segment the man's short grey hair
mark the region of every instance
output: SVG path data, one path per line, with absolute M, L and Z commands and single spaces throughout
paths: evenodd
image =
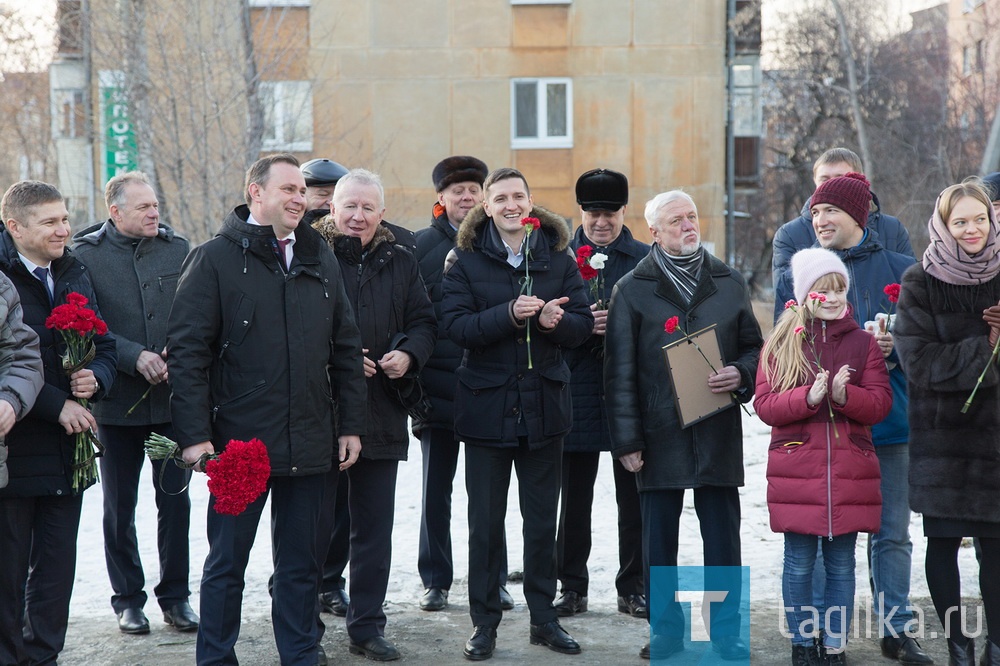
M 649 227 L 655 226 L 660 209 L 676 200 L 682 200 L 690 204 L 697 211 L 697 207 L 691 196 L 682 190 L 671 190 L 657 195 L 646 204 L 644 212 L 644 216 Z
M 105 189 L 105 201 L 109 212 L 112 205 L 120 207 L 125 203 L 125 191 L 128 185 L 132 183 L 139 183 L 151 186 L 151 182 L 146 174 L 140 171 L 131 171 L 114 176 L 107 183 Z
M 379 208 L 385 208 L 385 203 L 384 186 L 379 175 L 371 171 L 361 168 L 356 168 L 349 171 L 337 181 L 332 198 L 335 203 L 338 198 L 338 194 L 342 192 L 347 183 L 355 183 L 363 185 L 376 187 L 378 194 L 378 200 Z

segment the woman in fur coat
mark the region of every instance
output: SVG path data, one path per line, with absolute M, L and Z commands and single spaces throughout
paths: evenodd
M 929 591 L 948 638 L 950 665 L 975 666 L 974 640 L 963 632 L 960 580 L 957 555 L 963 537 L 979 537 L 982 548 L 980 583 L 986 619 L 992 637 L 987 639 L 982 664 L 1000 665 L 1000 555 L 1000 373 L 996 365 L 995 350 L 1000 331 L 1000 230 L 990 199 L 978 180 L 970 180 L 946 188 L 938 198 L 928 226 L 930 242 L 920 265 L 912 266 L 903 277 L 894 338 L 908 379 L 910 434 L 909 498 L 912 510 L 922 514 L 927 545 L 925 566 Z

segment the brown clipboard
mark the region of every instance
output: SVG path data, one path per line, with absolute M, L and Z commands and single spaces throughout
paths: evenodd
M 712 371 L 713 366 L 717 371 L 725 365 L 722 357 L 715 324 L 712 325 L 662 347 L 667 368 L 673 387 L 676 406 L 681 427 L 686 428 L 737 404 L 730 393 L 714 393 L 708 388 L 707 377 Z M 712 367 L 706 361 L 706 357 L 711 363 Z

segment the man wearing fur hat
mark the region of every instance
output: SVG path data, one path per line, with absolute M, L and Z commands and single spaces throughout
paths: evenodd
M 762 338 L 743 277 L 736 271 L 708 253 L 702 246 L 697 208 L 688 193 L 674 189 L 657 195 L 646 204 L 645 215 L 654 243 L 651 252 L 616 285 L 608 315 L 604 369 L 606 402 L 614 455 L 637 479 L 643 529 L 647 600 L 651 586 L 649 567 L 677 567 L 680 522 L 687 488 L 692 490 L 703 540 L 704 566 L 738 568 L 741 564 L 739 487 L 744 484 L 741 411 L 735 405 L 682 429 L 673 388 L 659 355 L 661 347 L 681 338 L 665 332 L 665 322 L 676 316 L 683 331 L 693 332 L 715 324 L 720 351 L 727 364 L 703 377 L 712 393 L 733 393 L 744 404 L 752 399 Z M 750 649 L 740 635 L 744 622 L 739 611 L 740 595 L 730 593 L 722 603 L 712 605 L 709 627 L 713 650 L 724 660 L 747 660 Z M 666 598 L 661 622 L 652 627 L 652 640 L 639 651 L 642 658 L 665 659 L 684 650 L 684 616 L 680 604 Z
M 1000 216 L 1000 172 L 993 172 L 983 177 L 983 181 L 987 191 L 991 199 L 993 207 L 999 218 Z
M 454 574 L 450 528 L 452 488 L 458 461 L 459 441 L 455 436 L 453 405 L 456 371 L 462 359 L 462 349 L 449 339 L 440 325 L 434 352 L 423 368 L 420 376 L 431 405 L 427 418 L 412 421 L 413 434 L 421 440 L 423 467 L 423 495 L 418 556 L 418 570 L 425 589 L 419 605 L 424 611 L 437 611 L 446 608 Z M 441 286 L 445 259 L 454 246 L 457 232 L 465 216 L 482 201 L 482 185 L 488 173 L 487 164 L 472 156 L 458 155 L 444 158 L 433 169 L 432 178 L 437 195 L 431 225 L 416 234 L 416 256 L 439 323 L 441 319 Z M 506 579 L 506 548 L 503 548 L 500 583 L 501 605 L 505 611 L 513 608 L 513 601 L 504 586 Z
M 870 536 L 870 567 L 873 590 L 873 604 L 880 621 L 881 648 L 884 655 L 906 664 L 928 664 L 933 662 L 914 639 L 905 634 L 915 631 L 909 597 L 912 546 L 909 535 L 910 513 L 908 499 L 908 427 L 906 380 L 895 352 L 891 327 L 874 333 L 888 365 L 893 402 L 889 416 L 872 428 L 872 437 L 881 470 L 882 513 L 880 531 Z M 834 251 L 846 265 L 852 277 L 848 296 L 852 315 L 861 326 L 893 308 L 884 287 L 900 282 L 903 274 L 915 261 L 913 257 L 888 250 L 881 243 L 878 234 L 867 226 L 872 198 L 868 181 L 862 174 L 853 172 L 821 182 L 811 199 L 812 224 L 817 240 L 815 245 Z M 793 296 L 790 272 L 783 275 L 775 289 L 777 301 L 783 304 Z
M 491 658 L 502 613 L 499 589 L 507 496 L 512 463 L 517 470 L 524 535 L 524 592 L 530 614 L 530 642 L 562 653 L 578 654 L 581 646 L 560 627 L 553 603 L 556 587 L 554 553 L 563 438 L 572 427 L 570 372 L 561 351 L 581 345 L 591 333 L 594 324 L 585 289 L 573 256 L 567 250 L 571 235 L 563 219 L 533 204 L 526 178 L 514 168 L 494 170 L 484 181 L 484 204 L 469 212 L 458 231 L 455 249 L 448 254 L 442 288 L 442 324 L 451 339 L 466 351 L 458 370 L 454 404 L 456 436 L 465 442 L 466 481 L 469 498 L 469 600 L 474 633 L 465 646 L 464 655 L 472 661 Z
M 607 169 L 594 169 L 581 174 L 576 184 L 576 197 L 580 207 L 581 223 L 570 246 L 575 251 L 588 245 L 594 254 L 606 256 L 602 278 L 591 292 L 591 306 L 595 319 L 594 333 L 585 344 L 566 353 L 567 363 L 571 367 L 574 429 L 565 439 L 561 482 L 562 492 L 557 541 L 557 572 L 561 585 L 561 596 L 555 605 L 559 615 L 570 616 L 587 610 L 589 578 L 587 564 L 592 544 L 591 518 L 595 484 L 602 452 L 611 451 L 611 440 L 605 403 L 603 368 L 607 309 L 612 290 L 619 279 L 632 270 L 649 251 L 649 246 L 634 239 L 624 223 L 629 193 L 626 175 Z M 618 540 L 620 567 L 615 580 L 618 610 L 636 617 L 646 617 L 641 517 L 634 475 L 625 469 L 617 459 L 612 459 L 618 515 Z

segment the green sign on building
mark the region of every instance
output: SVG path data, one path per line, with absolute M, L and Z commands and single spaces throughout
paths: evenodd
M 101 71 L 100 76 L 100 97 L 102 120 L 103 166 L 104 182 L 119 174 L 138 169 L 138 153 L 134 127 L 131 121 L 125 90 L 123 71 Z

